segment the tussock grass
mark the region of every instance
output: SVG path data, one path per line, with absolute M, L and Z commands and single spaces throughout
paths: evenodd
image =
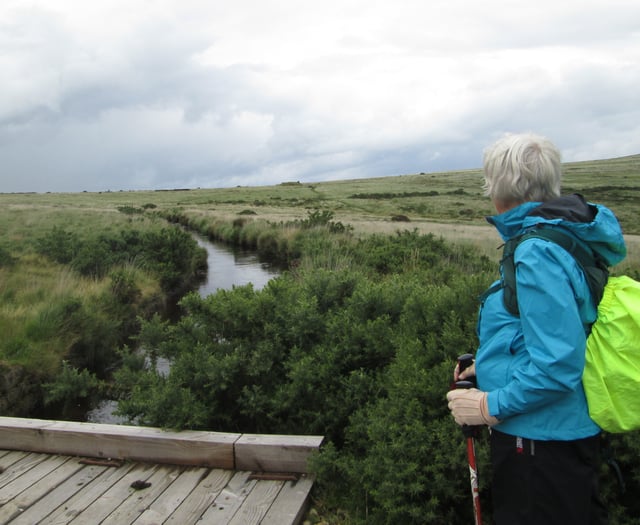
M 422 221 L 485 225 L 484 217 L 494 212 L 490 203 L 482 194 L 482 178 L 480 168 L 449 172 L 412 174 L 363 179 L 314 183 L 282 184 L 273 186 L 197 189 L 186 191 L 151 191 L 62 194 L 0 194 L 0 203 L 5 209 L 20 210 L 31 213 L 35 210 L 48 210 L 56 215 L 70 209 L 92 213 L 123 215 L 115 212 L 119 206 L 153 210 L 179 209 L 183 212 L 228 221 L 249 210 L 256 213 L 256 218 L 278 222 L 304 218 L 310 209 L 324 209 L 333 211 L 337 220 L 345 222 L 349 218 L 387 223 L 392 215 L 407 215 L 412 222 Z M 589 200 L 603 203 L 613 208 L 620 218 L 626 233 L 640 234 L 635 203 L 639 193 L 640 154 L 623 158 L 569 163 L 564 164 L 564 191 L 569 192 L 580 192 Z
M 57 208 L 47 205 L 43 207 L 9 207 L 0 209 L 0 220 L 3 228 L 0 242 L 11 257 L 11 263 L 0 268 L 0 362 L 21 366 L 39 376 L 51 376 L 58 370 L 62 361 L 78 338 L 78 333 L 65 325 L 70 314 L 65 316 L 65 305 L 79 305 L 91 312 L 110 292 L 110 278 L 98 279 L 83 277 L 66 266 L 44 258 L 35 251 L 35 241 L 57 227 L 83 235 L 88 235 L 96 231 L 121 228 L 132 220 L 116 212 L 95 211 L 73 208 Z M 140 290 L 142 298 L 159 294 L 159 285 L 145 272 L 138 268 L 134 261 L 124 265 L 123 269 Z M 146 218 L 141 224 L 156 222 L 160 219 Z
M 48 309 L 57 302 L 75 298 L 86 303 L 103 293 L 107 283 L 79 277 L 73 273 L 35 255 L 33 241 L 55 227 L 75 232 L 115 231 L 130 226 L 144 230 L 164 221 L 162 214 L 174 210 L 187 217 L 203 235 L 266 252 L 290 253 L 294 248 L 297 227 L 291 223 L 304 220 L 312 210 L 331 211 L 335 220 L 349 226 L 353 235 L 364 237 L 374 233 L 392 233 L 407 230 L 433 234 L 454 243 L 469 245 L 476 252 L 498 261 L 501 241 L 484 217 L 494 212 L 488 199 L 482 195 L 480 169 L 451 172 L 402 175 L 366 179 L 312 183 L 290 183 L 271 186 L 189 190 L 60 194 L 0 194 L 0 247 L 16 264 L 0 268 L 0 328 L 6 339 L 19 336 L 21 326 L 31 323 L 34 331 L 39 324 L 33 320 L 41 316 L 41 329 L 45 329 Z M 638 179 L 640 154 L 623 158 L 565 164 L 564 191 L 582 193 L 587 199 L 609 205 L 619 218 L 627 235 L 629 257 L 613 271 L 637 276 L 640 266 L 640 225 L 637 220 Z M 131 262 L 127 270 L 145 295 L 157 293 L 157 285 Z M 315 256 L 321 258 L 323 267 L 338 269 L 346 265 L 337 246 Z M 393 215 L 405 215 L 409 222 L 393 222 Z M 136 210 L 134 214 L 117 211 Z

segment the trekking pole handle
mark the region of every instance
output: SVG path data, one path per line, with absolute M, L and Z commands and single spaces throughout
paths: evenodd
M 473 355 L 469 353 L 458 356 L 458 371 L 461 372 L 473 364 Z M 459 380 L 454 383 L 453 388 L 458 389 L 470 389 L 476 387 L 476 377 L 471 377 L 465 380 Z M 477 437 L 479 432 L 480 427 L 476 426 L 462 425 L 462 432 L 466 438 Z
M 474 360 L 473 355 L 469 353 L 459 355 L 458 360 L 458 372 L 460 373 L 473 364 Z M 475 376 L 466 380 L 457 381 L 455 384 L 455 388 L 458 389 L 460 388 L 465 389 L 476 387 Z

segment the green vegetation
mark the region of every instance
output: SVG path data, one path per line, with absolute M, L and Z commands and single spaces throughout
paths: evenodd
M 4 246 L 0 253 L 3 263 L 0 267 L 0 330 L 3 336 L 0 342 L 0 413 L 7 415 L 40 414 L 46 404 L 49 412 L 58 410 L 64 414 L 76 399 L 50 395 L 44 385 L 77 398 L 90 397 L 78 389 L 64 389 L 61 385 L 73 376 L 60 373 L 65 362 L 80 374 L 87 372 L 102 378 L 118 359 L 117 350 L 139 330 L 139 320 L 162 310 L 168 298 L 184 292 L 203 270 L 207 258 L 189 234 L 156 218 L 141 218 L 133 223 L 122 215 L 64 209 L 57 213 L 45 208 L 33 208 L 26 210 L 3 210 Z
M 223 431 L 316 434 L 327 436 L 324 448 L 312 463 L 317 476 L 316 507 L 326 524 L 469 523 L 472 519 L 464 442 L 444 403 L 456 356 L 474 349 L 477 297 L 496 276 L 499 240 L 482 218 L 493 210 L 482 194 L 479 170 L 469 171 L 311 184 L 287 183 L 272 187 L 207 190 L 86 194 L 0 195 L 0 331 L 0 385 L 8 394 L 0 397 L 0 414 L 28 414 L 34 408 L 19 404 L 24 397 L 37 396 L 48 403 L 65 406 L 73 396 L 90 397 L 105 388 L 105 371 L 117 358 L 121 365 L 109 387 L 122 399 L 118 410 L 144 424 Z M 189 293 L 180 301 L 184 316 L 175 323 L 158 314 L 168 293 L 182 293 L 203 262 L 189 237 L 177 224 L 213 239 L 250 248 L 289 269 L 258 292 L 250 284 L 203 298 Z M 627 233 L 639 233 L 634 201 L 640 156 L 566 165 L 566 188 L 613 207 Z M 610 439 L 627 484 L 624 496 L 608 466 L 603 469 L 604 494 L 616 525 L 639 525 L 640 508 L 635 496 L 640 488 L 640 441 L 636 432 Z M 482 499 L 489 520 L 487 447 L 483 436 L 479 445 Z M 637 240 L 629 234 L 630 261 L 614 270 L 638 277 Z M 153 365 L 160 356 L 173 362 L 169 375 L 158 374 Z
M 323 496 L 334 507 L 345 508 L 354 521 L 367 515 L 370 523 L 467 523 L 471 516 L 463 504 L 468 498 L 468 480 L 464 463 L 463 439 L 448 413 L 444 401 L 456 356 L 474 347 L 476 298 L 486 286 L 495 270 L 489 259 L 476 257 L 469 248 L 455 247 L 436 237 L 407 231 L 393 236 L 374 235 L 358 240 L 320 228 L 301 231 L 295 245 L 303 255 L 297 268 L 272 281 L 258 292 L 249 285 L 202 298 L 192 293 L 181 302 L 187 314 L 176 324 L 163 323 L 157 318 L 143 325 L 139 338 L 149 354 L 171 358 L 172 372 L 166 377 L 138 361 L 121 369 L 115 376 L 124 396 L 119 410 L 147 425 L 249 432 L 323 434 L 328 444 L 315 463 Z
M 57 213 L 71 208 L 75 210 L 111 212 L 119 208 L 126 210 L 129 218 L 136 220 L 138 210 L 150 211 L 178 209 L 182 211 L 211 218 L 232 220 L 241 214 L 255 213 L 255 218 L 278 222 L 304 217 L 307 210 L 330 210 L 336 219 L 345 224 L 388 221 L 392 215 L 405 215 L 419 225 L 426 221 L 469 224 L 485 226 L 484 216 L 494 213 L 490 203 L 482 194 L 481 170 L 473 169 L 455 172 L 431 173 L 316 183 L 287 183 L 273 186 L 167 191 L 115 192 L 66 194 L 0 194 L 0 203 L 14 210 L 27 211 L 35 207 Z M 640 154 L 617 159 L 568 163 L 564 165 L 564 188 L 566 192 L 580 192 L 589 200 L 608 204 L 615 210 L 627 234 L 640 234 L 640 226 L 634 215 L 640 185 L 637 179 L 640 168 Z
M 288 224 L 305 218 L 310 211 L 330 211 L 336 221 L 352 229 L 357 236 L 375 233 L 392 233 L 399 229 L 399 222 L 406 223 L 407 229 L 443 236 L 449 240 L 471 244 L 478 252 L 497 260 L 499 253 L 496 249 L 501 243 L 493 229 L 487 225 L 485 217 L 494 213 L 491 203 L 482 195 L 481 170 L 472 169 L 457 172 L 431 173 L 316 183 L 286 183 L 273 186 L 167 191 L 111 192 L 67 194 L 0 194 L 0 203 L 5 212 L 27 216 L 36 209 L 39 216 L 47 212 L 52 216 L 67 216 L 66 230 L 84 227 L 82 219 L 94 214 L 111 215 L 121 208 L 123 218 L 135 223 L 154 213 L 165 214 L 174 211 L 195 223 L 199 219 L 219 230 L 218 225 L 244 221 L 246 228 L 253 228 L 254 223 Z M 565 175 L 564 187 L 567 192 L 579 191 L 589 200 L 610 205 L 619 218 L 626 234 L 640 234 L 640 224 L 637 219 L 637 177 L 640 170 L 640 154 L 618 159 L 568 163 L 564 165 Z M 640 261 L 640 247 L 637 239 L 630 239 L 630 260 Z M 630 264 L 622 264 L 620 271 L 628 271 Z M 34 221 L 27 221 L 33 227 L 37 226 Z
M 192 293 L 181 301 L 185 314 L 176 325 L 155 318 L 143 324 L 138 338 L 149 354 L 149 362 L 161 355 L 173 361 L 169 376 L 159 373 L 132 354 L 116 376 L 122 396 L 120 413 L 147 425 L 181 428 L 205 428 L 235 432 L 323 434 L 327 439 L 322 452 L 312 463 L 318 478 L 317 496 L 327 513 L 336 515 L 334 523 L 468 523 L 472 520 L 463 438 L 443 403 L 457 355 L 474 349 L 477 298 L 495 276 L 495 264 L 467 247 L 411 231 L 357 238 L 348 232 L 334 234 L 328 225 L 300 230 L 285 243 L 289 253 L 301 254 L 293 268 L 257 292 L 249 285 L 202 298 Z M 639 488 L 635 469 L 640 443 L 626 435 L 613 438 L 613 448 L 623 470 L 629 493 Z M 638 523 L 626 518 L 640 511 L 637 504 L 620 496 L 612 470 L 603 470 L 604 493 L 618 524 Z M 482 495 L 489 518 L 487 444 L 479 446 Z M 244 239 L 240 230 L 235 238 Z

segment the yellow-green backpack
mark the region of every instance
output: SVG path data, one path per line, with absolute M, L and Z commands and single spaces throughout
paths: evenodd
M 560 245 L 574 257 L 583 270 L 594 300 L 598 305 L 597 318 L 587 339 L 585 367 L 582 380 L 587 400 L 590 417 L 605 431 L 617 433 L 640 429 L 640 343 L 640 283 L 627 276 L 614 277 L 609 275 L 606 267 L 585 245 L 561 228 L 540 227 L 513 238 L 505 243 L 501 266 L 503 296 L 506 309 L 514 315 L 518 315 L 514 254 L 519 243 L 528 238 L 537 237 L 552 241 Z
M 602 428 L 611 433 L 624 432 L 640 428 L 640 397 L 638 393 L 640 389 L 640 283 L 627 276 L 609 277 L 603 296 L 598 306 L 598 317 L 587 340 L 585 369 L 583 376 L 583 384 L 587 399 L 590 417 Z

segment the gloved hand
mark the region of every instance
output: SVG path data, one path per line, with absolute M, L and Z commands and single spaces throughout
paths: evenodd
M 447 393 L 448 406 L 457 424 L 473 426 L 478 425 L 487 425 L 492 426 L 498 424 L 499 420 L 489 414 L 487 400 L 487 393 L 474 388 L 470 389 L 460 389 L 452 390 Z

